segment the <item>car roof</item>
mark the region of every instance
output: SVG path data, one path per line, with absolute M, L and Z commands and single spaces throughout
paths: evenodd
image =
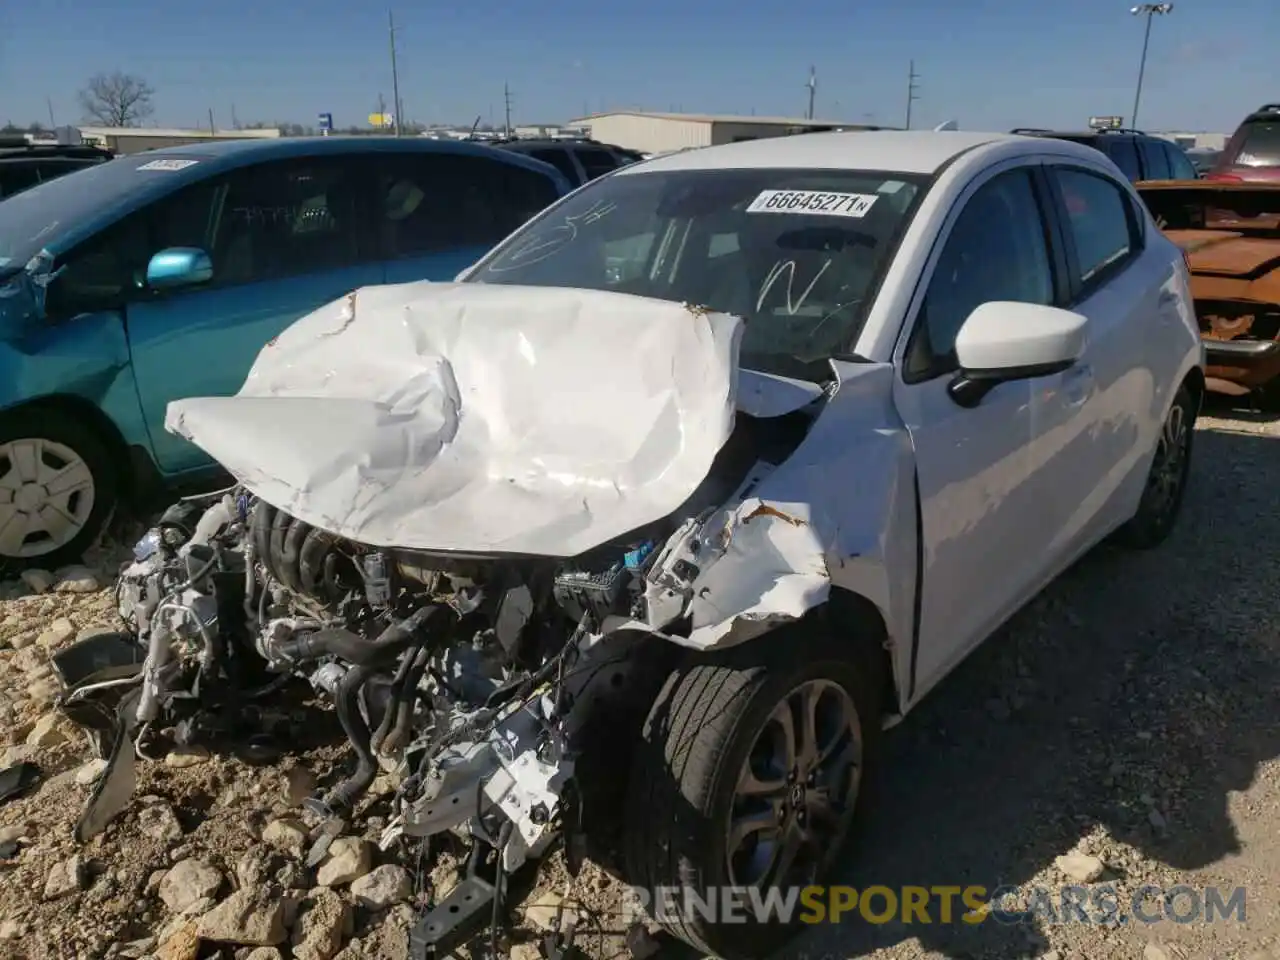
M 492 146 L 479 142 L 416 137 L 337 135 L 322 137 L 299 137 L 209 141 L 147 151 L 149 157 L 188 157 L 206 160 L 234 160 L 238 162 L 254 162 L 266 159 L 335 155 L 373 152 L 449 153 L 492 157 Z
M 961 131 L 850 131 L 813 133 L 802 136 L 782 136 L 681 151 L 663 155 L 619 169 L 613 176 L 631 176 L 654 172 L 687 171 L 732 168 L 858 169 L 932 175 L 957 156 L 982 145 L 1010 141 L 1039 142 L 1010 134 Z

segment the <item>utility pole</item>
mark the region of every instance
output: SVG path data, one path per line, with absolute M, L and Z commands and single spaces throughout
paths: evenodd
M 505 123 L 505 137 L 511 138 L 511 118 L 512 96 L 508 84 L 504 82 Z
M 816 70 L 814 66 L 811 66 L 809 79 L 805 85 L 808 89 L 808 100 L 807 119 L 814 120 L 815 100 L 817 83 L 816 78 Z
M 232 103 L 230 112 L 232 128 L 236 130 L 241 129 L 236 112 L 236 108 L 234 103 Z
M 393 13 L 389 9 L 388 14 L 390 45 L 390 55 L 393 85 L 393 111 L 394 135 L 398 137 L 401 135 L 401 108 L 399 93 L 395 35 L 396 29 L 394 24 Z
M 47 97 L 46 100 L 50 122 L 50 130 L 56 130 L 57 126 L 55 121 L 51 98 Z
M 208 108 L 208 113 L 209 127 L 211 135 L 216 134 L 216 130 L 214 121 L 214 117 L 213 113 L 212 108 Z
M 912 107 L 914 102 L 919 99 L 917 81 L 919 77 L 914 68 L 914 59 L 909 64 L 908 93 L 906 106 L 905 129 L 910 130 L 911 128 Z
M 1142 3 L 1131 8 L 1130 13 L 1136 16 L 1145 14 L 1146 20 L 1143 44 L 1132 115 L 1130 119 L 1131 128 L 1137 128 L 1138 114 L 1153 17 L 1157 14 L 1164 15 L 1171 14 L 1173 7 L 1173 3 L 1163 2 L 1161 3 Z

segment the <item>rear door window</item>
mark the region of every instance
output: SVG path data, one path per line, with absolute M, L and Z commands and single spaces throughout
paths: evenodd
M 1083 289 L 1088 290 L 1129 261 L 1140 247 L 1140 237 L 1136 214 L 1126 194 L 1117 183 L 1106 177 L 1077 168 L 1054 167 L 1053 172 L 1059 188 L 1067 217 L 1068 232 L 1073 243 L 1077 260 L 1075 281 Z
M 581 175 L 573 162 L 572 158 L 567 150 L 555 148 L 532 150 L 529 153 L 532 158 L 548 163 L 554 166 L 569 180 L 570 184 L 577 185 L 581 180 Z
M 396 258 L 442 252 L 476 246 L 492 246 L 558 197 L 555 182 L 549 177 L 510 162 L 474 156 L 441 153 L 389 156 L 384 159 L 375 208 L 380 214 L 379 228 L 383 247 L 389 257 Z
M 577 158 L 582 165 L 588 181 L 611 172 L 619 166 L 618 162 L 608 150 L 590 147 L 585 147 L 576 151 Z
M 1168 142 L 1165 146 L 1167 152 L 1172 179 L 1185 180 L 1198 179 L 1198 174 L 1193 163 L 1180 147 Z
M 1141 151 L 1144 169 L 1144 180 L 1167 180 L 1171 178 L 1168 158 L 1162 143 L 1151 139 L 1141 141 Z
M 9 196 L 34 186 L 40 182 L 38 167 L 32 163 L 16 163 L 14 164 L 0 164 L 0 198 Z
M 1239 165 L 1256 167 L 1267 166 L 1280 166 L 1280 121 L 1254 121 L 1245 125 L 1244 136 L 1237 156 L 1234 162 Z
M 1105 142 L 1106 152 L 1115 164 L 1130 181 L 1138 181 L 1142 176 L 1138 153 L 1134 140 L 1126 137 Z

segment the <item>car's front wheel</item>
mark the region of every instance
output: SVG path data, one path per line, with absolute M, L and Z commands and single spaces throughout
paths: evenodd
M 879 660 L 854 638 L 836 639 L 797 629 L 779 631 L 722 654 L 694 656 L 673 673 L 647 719 L 632 771 L 626 823 L 627 880 L 650 896 L 653 917 L 673 935 L 704 951 L 720 957 L 761 956 L 790 938 L 803 905 L 797 903 L 789 925 L 781 917 L 731 918 L 709 915 L 697 906 L 707 902 L 718 911 L 728 890 L 757 887 L 761 904 L 826 880 L 850 834 L 881 725 Z
M 1163 423 L 1138 510 L 1134 517 L 1117 532 L 1117 540 L 1121 545 L 1136 549 L 1150 549 L 1163 543 L 1173 530 L 1181 510 L 1190 470 L 1195 420 L 1198 410 L 1193 396 L 1184 383 L 1178 390 Z
M 0 572 L 11 572 L 30 567 L 52 568 L 79 559 L 108 523 L 117 501 L 117 476 L 105 446 L 91 428 L 60 411 L 43 408 L 27 408 L 0 414 Z

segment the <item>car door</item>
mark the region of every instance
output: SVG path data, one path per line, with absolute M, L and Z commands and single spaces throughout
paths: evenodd
M 1058 483 L 1039 459 L 1046 407 L 1044 396 L 1078 392 L 1069 373 L 999 384 L 975 408 L 961 408 L 946 389 L 957 371 L 954 343 L 961 325 L 976 306 L 994 300 L 1054 305 L 1063 297 L 1061 253 L 1050 240 L 1049 201 L 1038 166 L 1017 162 L 996 167 L 968 186 L 944 225 L 917 292 L 900 357 L 902 373 L 895 386 L 895 402 L 914 443 L 922 523 L 923 567 L 916 670 L 917 689 L 927 688 L 1041 587 L 1055 559 L 1048 553 L 1057 536 L 1043 509 Z
M 158 295 L 143 290 L 126 305 L 127 328 L 138 393 L 157 463 L 164 473 L 176 473 L 204 465 L 208 459 L 197 447 L 163 430 L 168 402 L 182 397 L 233 394 L 241 387 L 248 370 L 265 344 L 298 318 L 358 288 L 383 282 L 383 270 L 368 229 L 369 209 L 366 192 L 371 170 L 365 158 L 349 155 L 274 161 L 245 167 L 187 189 L 148 210 L 149 254 L 170 247 L 199 247 L 210 253 L 213 279 L 197 287 Z
M 377 231 L 385 259 L 386 282 L 449 281 L 482 257 L 488 250 L 536 213 L 557 199 L 560 192 L 553 178 L 504 159 L 441 152 L 387 153 L 379 160 Z
M 1068 264 L 1069 299 L 1064 306 L 1087 317 L 1087 347 L 1076 368 L 1091 380 L 1083 406 L 1047 447 L 1063 483 L 1054 490 L 1052 504 L 1061 542 L 1055 548 L 1070 553 L 1085 548 L 1126 518 L 1145 475 L 1139 467 L 1150 450 L 1152 425 L 1140 412 L 1157 408 L 1156 381 L 1142 358 L 1155 362 L 1155 370 L 1178 365 L 1176 356 L 1160 361 L 1161 351 L 1177 345 L 1175 339 L 1167 337 L 1168 324 L 1179 322 L 1174 295 L 1163 288 L 1171 273 L 1173 263 L 1158 264 L 1147 258 L 1143 215 L 1128 188 L 1102 170 L 1054 162 L 1045 168 L 1055 198 Z

